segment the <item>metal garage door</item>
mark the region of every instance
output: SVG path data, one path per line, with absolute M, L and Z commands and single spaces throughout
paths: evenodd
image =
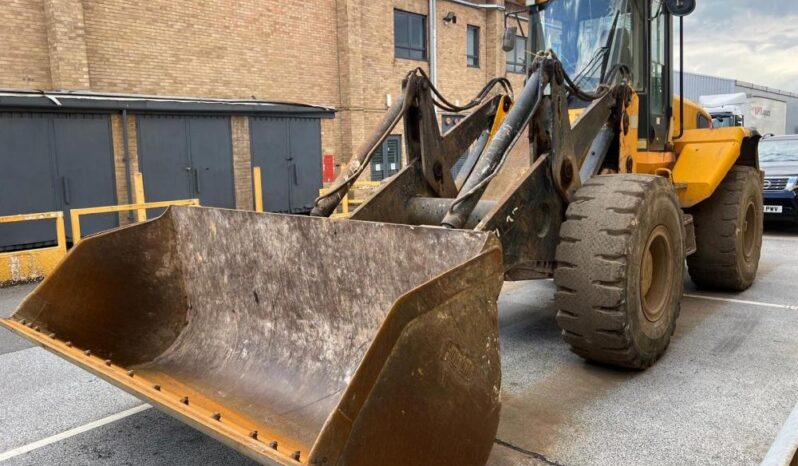
M 67 237 L 71 239 L 71 227 L 69 223 L 69 209 L 95 206 L 112 205 L 117 203 L 115 186 L 110 121 L 108 115 L 72 114 L 0 113 L 0 215 L 64 210 L 67 230 Z M 0 225 L 0 249 L 49 244 L 55 241 L 55 229 L 51 221 Z M 81 224 L 85 235 L 118 226 L 118 218 L 114 213 L 84 217 Z
M 386 140 L 372 158 L 370 165 L 370 181 L 381 181 L 399 172 L 402 167 L 401 152 L 402 137 L 398 135 L 389 135 Z
M 203 206 L 235 208 L 231 129 L 229 117 L 179 116 L 148 116 L 137 116 L 138 132 L 138 148 L 140 169 L 143 174 L 146 200 L 151 202 L 198 198 Z M 163 211 L 159 209 L 148 214 L 156 215 Z
M 322 185 L 321 138 L 320 120 L 304 118 L 288 118 L 252 117 L 250 123 L 252 166 L 262 167 L 262 187 L 264 199 L 264 210 L 271 212 L 298 213 L 306 213 L 310 211 Z

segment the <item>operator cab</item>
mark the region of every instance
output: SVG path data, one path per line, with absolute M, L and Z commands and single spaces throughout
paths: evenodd
M 553 0 L 529 2 L 530 36 L 528 43 L 528 56 L 551 49 L 562 62 L 565 71 L 582 90 L 595 91 L 600 85 L 618 82 L 618 75 L 626 76 L 639 98 L 639 126 L 640 134 L 639 149 L 647 151 L 667 151 L 673 115 L 672 54 L 673 21 L 670 7 L 662 0 Z M 574 108 L 587 106 L 587 102 L 572 99 L 570 106 Z

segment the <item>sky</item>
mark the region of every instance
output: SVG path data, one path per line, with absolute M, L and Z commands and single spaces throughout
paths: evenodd
M 798 0 L 697 0 L 697 7 L 693 14 L 685 18 L 685 71 L 735 79 L 798 93 Z M 676 50 L 678 55 L 678 41 Z

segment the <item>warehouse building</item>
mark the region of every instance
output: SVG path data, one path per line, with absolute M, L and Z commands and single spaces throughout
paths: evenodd
M 507 54 L 500 49 L 506 14 L 524 9 L 522 2 L 471 0 L 322 0 L 311 2 L 246 2 L 175 0 L 132 2 L 124 0 L 16 0 L 0 8 L 2 50 L 0 62 L 0 215 L 128 202 L 131 198 L 131 173 L 142 171 L 147 201 L 199 197 L 204 205 L 250 209 L 253 205 L 252 166 L 262 166 L 265 210 L 288 212 L 308 211 L 309 200 L 322 185 L 322 166 L 327 182 L 363 141 L 400 92 L 400 81 L 411 68 L 422 67 L 453 102 L 466 103 L 494 76 L 507 76 L 519 90 L 524 80 L 523 49 Z M 397 128 L 373 161 L 367 176 L 377 180 L 390 176 L 407 162 L 402 150 L 402 128 Z M 87 226 L 87 233 L 114 224 L 117 220 L 110 216 Z M 6 230 L 0 230 L 1 242 L 18 244 Z M 441 115 L 442 121 L 455 121 L 461 115 Z M 513 20 L 525 30 L 523 15 Z
M 684 77 L 684 83 L 685 97 L 698 103 L 700 96 L 712 95 L 744 93 L 750 98 L 763 98 L 779 102 L 784 102 L 786 106 L 786 134 L 798 134 L 798 94 L 791 92 L 758 85 L 738 80 L 685 72 Z M 679 74 L 677 70 L 674 74 L 675 94 L 679 96 Z

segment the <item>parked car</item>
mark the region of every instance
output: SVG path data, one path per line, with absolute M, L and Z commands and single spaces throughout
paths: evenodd
M 767 136 L 760 141 L 759 149 L 760 164 L 765 173 L 764 188 L 764 199 L 765 219 L 770 220 L 798 222 L 798 198 L 796 192 L 798 188 L 798 135 L 789 135 L 787 136 Z

